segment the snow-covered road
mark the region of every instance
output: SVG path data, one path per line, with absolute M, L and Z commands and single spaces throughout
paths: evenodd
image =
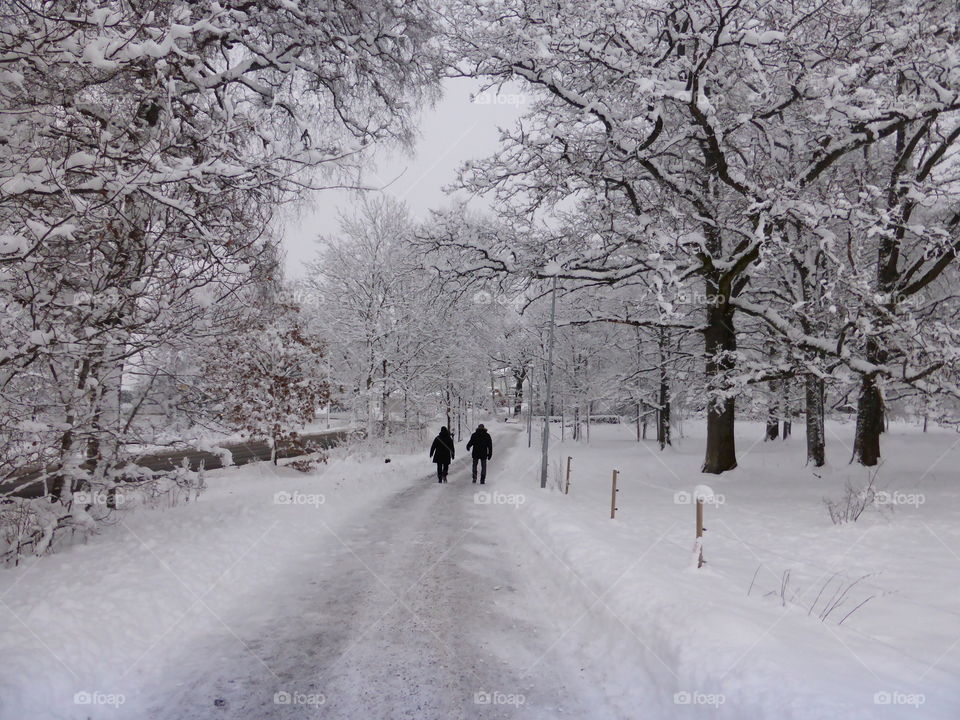
M 423 476 L 388 496 L 358 521 L 339 523 L 329 515 L 318 521 L 324 527 L 313 546 L 290 548 L 307 570 L 276 586 L 271 606 L 260 622 L 214 634 L 172 656 L 169 671 L 154 682 L 147 705 L 152 718 L 209 718 L 218 706 L 228 718 L 484 718 L 627 717 L 602 697 L 597 683 L 571 649 L 588 645 L 591 639 L 578 636 L 577 622 L 596 602 L 587 589 L 570 582 L 569 572 L 523 525 L 508 496 L 475 496 L 477 491 L 497 492 L 497 462 L 491 463 L 491 481 L 485 486 L 471 484 L 467 462 L 458 462 L 445 486 Z M 511 435 L 499 435 L 499 445 L 513 441 Z

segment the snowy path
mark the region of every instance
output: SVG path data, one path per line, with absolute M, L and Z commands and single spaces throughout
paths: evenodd
M 327 517 L 316 547 L 293 548 L 310 570 L 277 590 L 273 602 L 261 623 L 234 630 L 239 638 L 218 632 L 204 645 L 184 647 L 171 672 L 156 683 L 149 713 L 155 718 L 208 718 L 219 706 L 229 718 L 483 718 L 628 717 L 601 695 L 596 678 L 587 677 L 574 650 L 597 639 L 578 636 L 576 621 L 590 611 L 595 600 L 525 528 L 511 505 L 477 504 L 466 461 L 458 461 L 446 486 L 422 477 L 372 509 L 362 523 L 337 529 L 335 519 Z M 487 490 L 495 490 L 498 465 L 493 462 Z M 277 692 L 290 694 L 291 704 L 275 703 Z

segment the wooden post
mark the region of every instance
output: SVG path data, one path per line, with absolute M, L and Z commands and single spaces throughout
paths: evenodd
M 615 515 L 617 508 L 616 504 L 617 492 L 618 492 L 617 485 L 619 471 L 615 469 L 612 473 L 612 481 L 611 504 L 611 519 L 615 519 Z
M 702 539 L 704 530 L 703 523 L 703 498 L 697 496 L 696 501 L 696 531 L 697 545 L 699 549 L 698 563 L 697 568 L 702 567 L 705 562 L 703 558 L 702 543 Z
M 565 495 L 569 493 L 570 486 L 570 482 L 571 466 L 572 457 L 568 456 L 567 460 L 566 469 Z

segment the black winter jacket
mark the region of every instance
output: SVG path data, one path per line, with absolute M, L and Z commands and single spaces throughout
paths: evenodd
M 448 464 L 455 458 L 455 452 L 454 441 L 452 437 L 449 433 L 445 434 L 441 433 L 433 441 L 430 451 L 430 455 L 433 459 L 433 462 L 439 464 Z
M 492 440 L 486 429 L 479 429 L 474 431 L 466 446 L 467 451 L 472 450 L 472 458 L 481 458 L 492 459 Z

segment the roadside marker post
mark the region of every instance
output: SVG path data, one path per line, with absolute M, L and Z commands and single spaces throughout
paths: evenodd
M 616 503 L 618 490 L 617 486 L 619 471 L 615 469 L 612 473 L 612 481 L 611 504 L 611 513 L 610 515 L 611 519 L 615 519 L 615 515 L 618 508 Z
M 704 565 L 705 561 L 703 557 L 702 541 L 704 529 L 703 524 L 703 515 L 704 501 L 702 496 L 697 496 L 696 501 L 696 543 L 698 554 L 697 567 L 700 568 Z

